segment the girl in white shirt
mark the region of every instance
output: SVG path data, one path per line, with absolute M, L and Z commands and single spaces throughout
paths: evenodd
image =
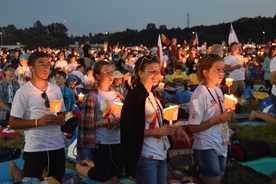
M 229 143 L 229 135 L 228 122 L 230 122 L 233 117 L 233 111 L 226 111 L 224 107 L 224 101 L 222 92 L 220 88 L 215 85 L 221 83 L 224 76 L 224 63 L 221 57 L 215 54 L 211 54 L 206 56 L 200 61 L 197 72 L 198 74 L 199 80 L 202 80 L 202 84 L 197 87 L 194 92 L 189 103 L 190 113 L 188 124 L 189 131 L 194 134 L 194 140 L 193 147 L 196 158 L 199 165 L 200 174 L 204 184 L 218 184 L 222 183 L 226 165 L 227 150 L 227 146 Z

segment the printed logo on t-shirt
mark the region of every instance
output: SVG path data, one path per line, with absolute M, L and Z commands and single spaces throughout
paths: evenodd
M 210 101 L 212 105 L 215 105 L 216 103 L 214 99 L 213 99 Z
M 192 119 L 195 119 L 196 118 L 196 114 L 195 110 L 192 114 Z

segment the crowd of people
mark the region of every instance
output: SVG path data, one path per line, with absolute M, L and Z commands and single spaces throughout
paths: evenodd
M 276 39 L 263 47 L 250 43 L 242 45 L 235 42 L 226 47 L 225 42 L 208 46 L 206 41 L 199 47 L 193 38 L 188 44 L 178 45 L 175 37 L 170 46 L 163 48 L 163 61 L 159 60 L 156 45 L 149 49 L 144 45 L 128 48 L 119 45 L 109 46 L 106 41 L 101 48 L 92 48 L 88 39 L 77 48 L 68 49 L 46 48 L 42 47 L 32 50 L 26 50 L 22 48 L 11 50 L 0 48 L 0 119 L 2 128 L 8 126 L 13 129 L 24 129 L 25 143 L 23 156 L 24 166 L 22 171 L 12 162 L 10 168 L 14 180 L 19 180 L 26 176 L 39 178 L 53 175 L 59 182 L 65 173 L 64 138 L 60 128 L 65 122 L 65 113 L 73 112 L 79 101 L 81 112 L 80 123 L 78 129 L 78 158 L 80 162 L 76 164 L 76 170 L 81 174 L 92 179 L 108 183 L 120 183 L 119 177 L 135 178 L 137 183 L 166 183 L 167 163 L 167 152 L 171 146 L 168 136 L 173 136 L 178 139 L 183 139 L 187 138 L 182 128 L 170 125 L 164 120 L 164 110 L 167 100 L 161 96 L 165 92 L 157 86 L 161 81 L 172 88 L 183 86 L 180 90 L 189 90 L 193 92 L 189 105 L 190 111 L 188 122 L 189 131 L 193 133 L 195 139 L 193 145 L 194 152 L 199 166 L 199 171 L 203 183 L 222 183 L 226 167 L 227 147 L 229 140 L 228 124 L 234 116 L 233 111 L 227 111 L 224 107 L 223 93 L 225 93 L 224 82 L 225 77 L 233 78 L 233 84 L 230 89 L 231 93 L 239 97 L 254 78 L 263 79 L 265 83 L 266 91 L 271 94 L 271 98 L 276 109 L 276 67 Z M 275 115 L 256 111 L 252 111 L 249 119 L 261 118 L 269 122 L 276 123 Z M 50 109 L 50 103 L 54 100 L 62 100 L 62 105 L 58 113 L 54 114 Z M 115 103 L 124 103 L 121 114 L 115 114 Z M 88 160 L 82 149 L 89 149 L 94 160 Z M 86 95 L 84 100 L 78 98 L 82 94 Z

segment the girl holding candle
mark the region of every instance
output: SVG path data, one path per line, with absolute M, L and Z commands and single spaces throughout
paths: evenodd
M 104 182 L 111 179 L 112 181 L 116 180 L 119 181 L 117 177 L 121 177 L 121 173 L 122 169 L 120 159 L 121 161 L 120 134 L 120 118 L 114 114 L 114 102 L 121 102 L 117 94 L 110 87 L 114 79 L 113 72 L 114 74 L 114 65 L 105 61 L 99 61 L 95 63 L 93 75 L 97 83 L 96 87 L 87 93 L 85 97 L 82 109 L 82 115 L 79 127 L 78 142 L 78 158 L 83 160 L 83 164 L 76 164 L 76 170 L 81 174 L 92 179 Z M 90 149 L 93 159 L 94 164 L 87 164 L 88 160 L 83 156 L 83 148 Z
M 167 166 L 166 161 L 167 151 L 170 146 L 167 135 L 173 135 L 175 131 L 172 126 L 163 124 L 163 108 L 159 98 L 156 94 L 156 92 L 152 87 L 158 84 L 160 75 L 160 62 L 156 57 L 148 56 L 143 56 L 137 60 L 134 68 L 135 72 L 136 83 L 134 89 L 130 91 L 125 100 L 121 115 L 121 143 L 126 175 L 128 177 L 135 177 L 137 183 L 152 184 L 165 184 L 166 180 Z
M 202 84 L 197 87 L 194 92 L 189 103 L 190 113 L 188 124 L 189 131 L 193 133 L 195 139 L 193 145 L 194 152 L 199 165 L 200 173 L 204 184 L 218 184 L 222 183 L 223 177 L 225 172 L 227 152 L 227 145 L 229 142 L 229 136 L 228 123 L 233 117 L 233 111 L 227 111 L 224 107 L 224 103 L 222 91 L 216 84 L 220 84 L 224 76 L 224 63 L 221 57 L 215 54 L 211 54 L 206 56 L 199 62 L 198 73 L 199 80 L 202 80 Z

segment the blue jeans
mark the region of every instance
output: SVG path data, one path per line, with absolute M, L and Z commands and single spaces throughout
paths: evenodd
M 157 160 L 151 159 L 144 157 L 142 157 L 140 162 L 137 168 L 136 177 L 136 183 L 139 184 L 164 184 L 166 183 L 167 171 L 167 163 L 166 159 L 164 160 Z
M 215 150 L 211 149 L 207 150 L 194 150 L 194 153 L 198 163 L 201 177 L 204 178 L 213 180 L 217 180 L 221 178 L 220 177 L 224 175 L 225 170 L 226 166 L 226 157 L 220 156 L 217 154 Z

